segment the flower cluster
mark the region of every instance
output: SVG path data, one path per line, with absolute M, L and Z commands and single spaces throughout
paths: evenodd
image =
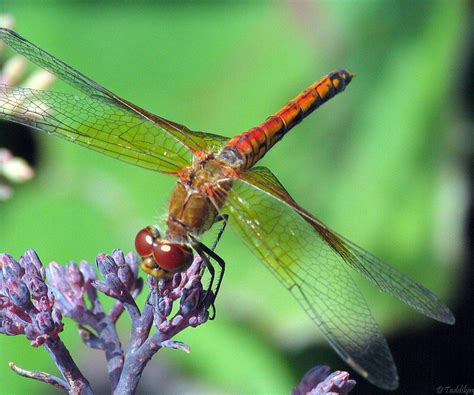
M 4 254 L 0 255 L 0 333 L 8 335 L 15 335 L 24 334 L 35 347 L 42 345 L 48 340 L 57 338 L 63 327 L 61 314 L 55 303 L 55 298 L 45 282 L 45 271 L 34 250 L 28 250 L 24 256 L 17 262 L 11 256 Z
M 89 385 L 58 336 L 63 327 L 61 316 L 67 316 L 77 323 L 80 336 L 86 346 L 104 351 L 111 385 L 115 393 L 131 393 L 135 391 L 144 368 L 156 352 L 163 347 L 175 348 L 188 352 L 190 347 L 181 342 L 175 341 L 171 338 L 188 327 L 195 327 L 206 322 L 209 316 L 208 310 L 212 300 L 212 293 L 205 292 L 201 283 L 202 261 L 197 257 L 187 271 L 159 281 L 149 276 L 148 283 L 149 293 L 142 311 L 134 301 L 143 288 L 143 281 L 138 276 L 138 259 L 133 253 L 125 255 L 119 250 L 114 250 L 111 255 L 99 254 L 95 260 L 103 279 L 98 278 L 93 266 L 83 260 L 79 264 L 72 262 L 64 266 L 52 261 L 46 270 L 34 251 L 30 249 L 17 261 L 7 254 L 0 254 L 0 333 L 11 335 L 25 334 L 34 346 L 44 345 L 55 361 L 63 377 L 59 378 L 43 372 L 30 372 L 11 364 L 11 368 L 18 374 L 55 385 L 70 391 L 79 388 L 85 393 L 93 393 Z M 123 349 L 115 324 L 125 310 L 131 318 L 131 331 L 128 349 Z M 116 300 L 109 312 L 105 309 L 99 298 L 99 292 Z M 173 315 L 173 304 L 179 300 L 179 307 Z
M 105 281 L 99 281 L 93 267 L 85 261 L 78 263 L 72 262 L 63 267 L 56 262 L 49 263 L 48 271 L 48 279 L 56 294 L 58 306 L 63 315 L 70 317 L 81 325 L 87 325 L 94 326 L 98 325 L 97 319 L 99 310 L 104 315 L 103 310 L 98 298 L 97 290 L 116 299 L 117 302 L 110 316 L 114 323 L 123 311 L 123 305 L 134 304 L 134 297 L 138 295 L 142 288 L 142 280 L 138 277 L 138 262 L 134 254 L 129 254 L 125 257 L 121 250 L 114 250 L 111 256 L 100 253 L 97 257 L 97 263 Z
M 158 287 L 158 292 L 153 294 L 155 309 L 155 325 L 163 335 L 172 335 L 186 326 L 195 327 L 206 322 L 210 316 L 208 310 L 211 304 L 203 302 L 210 299 L 206 295 L 202 287 L 201 280 L 201 262 L 200 259 L 194 262 L 186 272 L 182 273 L 177 273 L 171 278 L 158 282 L 150 276 L 149 281 L 151 287 Z M 169 317 L 173 307 L 173 302 L 180 299 L 178 312 L 170 319 Z

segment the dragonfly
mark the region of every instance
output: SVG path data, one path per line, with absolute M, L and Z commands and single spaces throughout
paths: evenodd
M 217 283 L 216 295 L 226 263 L 214 250 L 201 242 L 199 238 L 215 224 L 220 222 L 232 228 L 246 245 L 286 288 L 299 303 L 340 357 L 367 380 L 380 388 L 395 389 L 398 385 L 398 373 L 388 345 L 363 296 L 353 280 L 351 272 L 357 272 L 380 290 L 389 294 L 426 316 L 446 324 L 454 324 L 455 320 L 449 308 L 430 291 L 334 231 L 298 204 L 268 168 L 256 165 L 274 145 L 307 116 L 334 96 L 344 91 L 355 75 L 344 69 L 331 72 L 305 90 L 261 124 L 232 138 L 193 130 L 145 110 L 113 93 L 11 30 L 0 28 L 0 39 L 31 62 L 55 75 L 76 89 L 77 95 L 0 85 L 0 119 L 22 124 L 72 142 L 125 162 L 153 171 L 177 177 L 177 182 L 171 195 L 165 232 L 160 232 L 156 226 L 149 226 L 139 231 L 135 240 L 136 251 L 142 258 L 141 268 L 150 275 L 159 279 L 187 269 L 197 253 L 213 275 L 213 261 L 221 267 L 221 275 Z

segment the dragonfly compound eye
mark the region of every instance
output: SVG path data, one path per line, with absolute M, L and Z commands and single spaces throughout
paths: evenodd
M 185 269 L 193 262 L 193 254 L 191 249 L 185 245 L 174 243 L 165 243 L 155 242 L 153 245 L 153 257 L 161 269 L 170 272 L 177 272 Z
M 149 226 L 144 228 L 137 233 L 135 240 L 135 246 L 136 250 L 141 257 L 151 256 L 153 252 L 153 245 L 156 239 L 159 238 L 159 233 L 157 229 Z

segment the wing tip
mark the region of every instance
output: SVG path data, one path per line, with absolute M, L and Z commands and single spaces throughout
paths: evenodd
M 396 378 L 392 379 L 394 380 L 389 382 L 384 382 L 383 384 L 377 383 L 374 382 L 373 384 L 379 387 L 384 390 L 386 390 L 393 391 L 398 389 L 399 385 L 399 379 L 397 374 Z
M 389 371 L 384 375 L 378 376 L 371 374 L 359 364 L 351 357 L 346 357 L 345 360 L 348 364 L 350 366 L 365 379 L 374 385 L 382 389 L 391 391 L 396 390 L 399 386 L 399 380 L 398 373 L 396 367 L 390 354 L 391 363 L 389 363 L 390 367 Z
M 454 325 L 456 321 L 454 315 L 447 305 L 440 299 L 431 291 L 423 286 L 415 282 L 416 285 L 421 291 L 432 303 L 429 304 L 430 308 L 424 310 L 419 307 L 415 305 L 411 306 L 416 310 L 428 317 L 440 322 L 451 325 Z
M 454 315 L 448 307 L 444 305 L 444 311 L 436 319 L 439 321 L 449 325 L 454 325 L 456 321 Z

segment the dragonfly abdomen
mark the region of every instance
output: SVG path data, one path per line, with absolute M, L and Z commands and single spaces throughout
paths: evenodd
M 343 69 L 331 73 L 321 79 L 300 94 L 281 109 L 258 126 L 232 138 L 223 149 L 220 155 L 226 159 L 232 158 L 232 163 L 239 159 L 239 164 L 241 168 L 250 168 L 267 153 L 269 149 L 275 144 L 290 130 L 312 112 L 324 103 L 345 89 L 353 77 L 352 73 Z

